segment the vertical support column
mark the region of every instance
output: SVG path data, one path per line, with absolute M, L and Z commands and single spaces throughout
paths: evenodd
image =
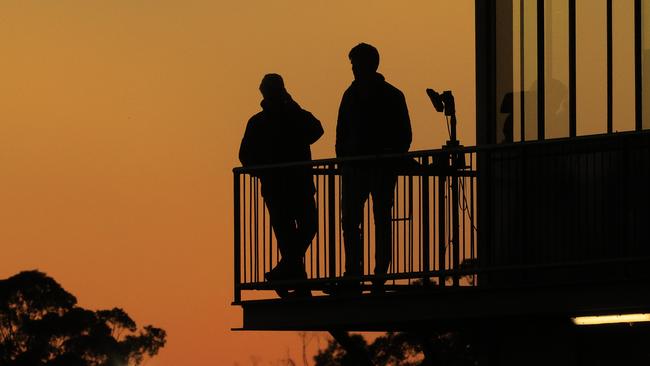
M 612 0 L 607 0 L 606 6 L 607 38 L 607 133 L 613 133 L 613 40 L 612 17 Z
M 328 265 L 329 277 L 332 278 L 336 277 L 336 239 L 337 237 L 336 232 L 337 214 L 336 216 L 335 183 L 335 170 L 333 164 L 328 167 L 328 195 L 327 199 L 328 211 L 328 257 L 329 261 Z
M 634 0 L 634 32 L 635 66 L 635 129 L 638 131 L 642 129 L 643 117 L 643 74 L 642 51 L 642 4 L 641 0 Z
M 438 266 L 438 271 L 446 271 L 446 241 L 445 228 L 446 212 L 445 207 L 446 201 L 445 197 L 446 191 L 446 178 L 442 173 L 439 177 L 438 194 L 438 236 L 439 240 L 438 247 L 438 257 L 439 261 Z M 439 286 L 445 286 L 445 275 L 441 275 L 439 278 Z M 449 158 L 445 156 L 446 162 L 447 165 Z M 443 164 L 445 161 L 442 160 Z
M 569 136 L 574 138 L 577 134 L 577 116 L 576 75 L 577 70 L 576 65 L 576 0 L 569 0 L 569 27 L 568 32 L 569 42 Z
M 426 174 L 421 177 L 421 182 L 420 186 L 421 190 L 421 207 L 422 211 L 421 216 L 421 225 L 422 229 L 421 231 L 422 253 L 422 271 L 426 272 L 430 271 L 430 230 L 429 198 L 429 178 Z M 423 159 L 422 164 L 427 167 L 430 158 L 427 156 L 422 158 Z
M 451 217 L 452 225 L 452 234 L 451 245 L 453 250 L 452 254 L 453 268 L 454 272 L 460 270 L 460 256 L 459 223 L 459 192 L 458 181 L 459 177 L 455 168 L 452 177 L 451 175 L 452 195 L 452 219 Z M 459 286 L 459 275 L 454 275 L 453 280 L 454 286 Z M 455 162 L 451 166 L 456 166 Z M 455 153 L 453 159 L 455 160 Z
M 496 16 L 495 11 L 496 5 L 495 1 L 475 0 L 475 45 L 476 89 L 476 145 L 490 144 L 494 143 L 496 116 L 496 49 L 495 20 Z
M 479 269 L 483 269 L 488 268 L 493 265 L 494 251 L 492 243 L 493 239 L 492 237 L 494 209 L 492 203 L 494 194 L 492 184 L 494 178 L 492 175 L 492 159 L 493 150 L 477 150 L 476 155 L 476 210 L 472 215 L 475 219 L 475 223 L 479 229 L 476 233 L 477 239 L 476 245 L 478 265 Z M 483 285 L 489 284 L 489 274 L 484 273 L 479 275 L 478 281 Z
M 512 142 L 514 138 L 514 106 L 512 102 L 504 104 L 508 95 L 512 98 L 514 91 L 514 54 L 513 33 L 514 27 L 513 4 L 513 0 L 493 0 L 495 4 L 495 25 L 494 29 L 495 33 L 495 40 L 494 44 L 495 48 L 494 89 L 494 134 L 492 137 L 494 143 Z M 504 129 L 508 114 L 513 116 L 513 124 L 509 128 L 510 132 L 506 133 Z M 510 109 L 510 113 L 501 109 L 507 104 Z
M 240 286 L 241 282 L 241 236 L 240 229 L 241 231 L 240 190 L 240 173 L 234 172 L 233 186 L 234 218 L 233 216 L 234 228 L 234 298 L 234 302 L 236 303 L 241 301 L 241 290 Z
M 519 9 L 520 7 L 519 22 L 519 51 L 520 55 L 519 59 L 520 77 L 520 83 L 519 87 L 520 91 L 520 141 L 526 141 L 526 136 L 525 125 L 526 120 L 525 105 L 525 56 L 525 44 L 524 40 L 525 34 L 525 0 L 520 0 Z
M 537 94 L 537 114 L 538 140 L 545 140 L 545 5 L 545 0 L 537 0 L 537 83 L 538 87 Z

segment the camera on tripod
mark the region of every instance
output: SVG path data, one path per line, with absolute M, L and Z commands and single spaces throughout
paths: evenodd
M 461 146 L 457 138 L 456 131 L 457 122 L 454 97 L 451 91 L 449 90 L 439 93 L 429 87 L 426 92 L 437 112 L 444 112 L 445 116 L 450 117 L 448 120 L 448 126 L 450 138 L 444 148 L 456 148 Z M 465 156 L 463 152 L 452 152 L 449 156 L 451 160 L 451 166 L 457 169 L 463 169 L 467 167 L 465 160 Z
M 455 116 L 455 103 L 454 98 L 451 91 L 449 90 L 439 93 L 429 87 L 426 91 L 436 111 L 440 112 L 444 112 L 445 116 Z

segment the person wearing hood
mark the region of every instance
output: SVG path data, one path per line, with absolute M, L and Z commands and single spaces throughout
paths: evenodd
M 298 105 L 286 90 L 281 76 L 277 74 L 268 74 L 263 77 L 260 88 L 263 99 L 261 103 L 262 110 L 249 119 L 239 152 L 239 159 L 244 167 L 311 161 L 310 145 L 317 141 L 323 134 L 323 129 L 319 120 Z M 317 231 L 317 211 L 314 197 L 315 189 L 310 165 L 261 170 L 255 174 L 261 182 L 261 192 L 269 213 L 271 225 L 275 233 L 281 257 L 277 266 L 265 274 L 266 280 L 306 279 L 306 274 L 303 262 L 305 253 Z M 295 290 L 295 294 L 310 295 L 309 290 Z M 279 291 L 282 296 L 287 294 Z
M 412 139 L 412 133 L 408 110 L 404 95 L 401 91 L 387 82 L 377 70 L 379 65 L 379 54 L 376 48 L 366 43 L 361 43 L 351 49 L 348 56 L 351 62 L 354 80 L 343 96 L 339 109 L 336 134 L 336 153 L 338 158 L 403 153 L 408 152 Z M 345 264 L 345 276 L 355 277 L 363 274 L 362 262 L 363 256 L 363 248 L 361 227 L 364 205 L 371 194 L 373 199 L 373 211 L 375 226 L 375 263 L 374 274 L 385 275 L 390 265 L 392 253 L 391 248 L 392 229 L 391 214 L 394 198 L 394 192 L 397 176 L 392 166 L 385 159 L 376 162 L 364 160 L 357 162 L 345 162 L 341 164 L 342 184 L 342 224 L 346 257 Z M 382 292 L 384 281 L 377 278 L 373 283 L 373 291 Z

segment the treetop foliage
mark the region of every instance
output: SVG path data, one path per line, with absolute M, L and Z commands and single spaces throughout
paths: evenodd
M 462 366 L 476 366 L 476 356 L 470 344 L 471 340 L 459 333 L 447 332 L 440 333 L 426 332 L 412 333 L 408 332 L 389 332 L 384 335 L 376 338 L 372 343 L 368 344 L 362 336 L 357 334 L 351 335 L 350 339 L 357 347 L 366 351 L 373 365 L 392 366 L 428 366 L 439 365 Z M 319 351 L 314 358 L 315 366 L 348 366 L 357 365 L 358 360 L 343 349 L 339 343 L 332 339 L 326 348 Z
M 0 280 L 0 365 L 13 366 L 115 366 L 140 365 L 145 358 L 155 356 L 166 343 L 166 332 L 162 329 L 147 325 L 139 331 L 134 320 L 121 308 L 93 311 L 78 307 L 76 298 L 61 287 L 54 279 L 39 271 L 33 270 L 19 273 L 5 280 Z

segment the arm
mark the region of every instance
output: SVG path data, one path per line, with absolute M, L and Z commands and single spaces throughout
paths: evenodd
M 397 152 L 408 152 L 412 139 L 412 131 L 408 109 L 403 93 L 399 92 L 399 96 L 396 100 L 396 144 Z
M 239 154 L 239 159 L 244 167 L 256 164 L 256 152 L 254 147 L 257 145 L 256 141 L 257 137 L 255 131 L 254 124 L 254 118 L 251 118 L 248 122 L 245 132 L 240 145 Z
M 339 108 L 337 121 L 335 149 L 337 157 L 342 157 L 348 154 L 346 147 L 348 143 L 349 133 L 348 134 L 349 126 L 349 119 L 350 107 L 348 91 L 347 90 L 344 94 Z
M 324 131 L 321 122 L 311 113 L 307 111 L 303 110 L 304 118 L 304 123 L 303 123 L 305 130 L 305 134 L 306 142 L 310 145 L 314 143 L 323 135 Z

